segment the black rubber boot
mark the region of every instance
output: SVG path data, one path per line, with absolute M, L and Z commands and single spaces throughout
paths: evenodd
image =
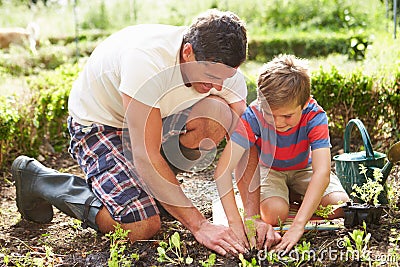
M 102 205 L 89 188 L 84 179 L 70 174 L 62 173 L 44 166 L 35 159 L 24 156 L 19 156 L 13 163 L 11 169 L 16 188 L 16 198 L 17 206 L 19 211 L 25 219 L 39 223 L 49 223 L 53 217 L 53 205 L 66 214 L 82 221 L 82 227 L 86 228 L 88 226 L 98 231 L 95 221 L 96 216 Z
M 163 157 L 165 158 L 171 169 L 175 175 L 182 172 L 190 172 L 191 168 L 200 163 L 202 163 L 207 166 L 210 165 L 213 159 L 207 159 L 207 156 L 215 151 L 212 150 L 208 151 L 204 150 L 188 148 L 182 145 L 179 141 L 179 135 L 177 135 L 169 138 L 166 142 L 162 144 L 160 152 Z

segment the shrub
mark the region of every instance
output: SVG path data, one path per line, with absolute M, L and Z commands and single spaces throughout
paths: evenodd
M 22 153 L 31 156 L 37 156 L 41 145 L 48 143 L 57 150 L 64 148 L 67 143 L 67 138 L 66 133 L 67 103 L 70 90 L 73 82 L 76 78 L 79 70 L 78 66 L 69 64 L 61 66 L 52 72 L 42 72 L 39 76 L 28 81 L 31 90 L 30 94 L 20 97 L 13 95 L 6 97 L 0 97 L 0 102 L 1 106 L 0 111 L 0 167 L 13 159 L 17 154 Z
M 325 56 L 334 53 L 346 54 L 353 59 L 362 59 L 368 44 L 368 37 L 364 34 L 359 34 L 355 35 L 351 33 L 342 34 L 340 33 L 308 33 L 302 32 L 292 33 L 288 32 L 283 34 L 272 34 L 268 36 L 259 37 L 249 41 L 248 56 L 249 60 L 255 60 L 261 62 L 266 62 L 270 60 L 275 56 L 283 53 L 288 54 L 293 54 L 299 57 L 306 58 Z M 357 48 L 361 42 L 365 42 L 363 49 Z
M 43 72 L 38 76 L 28 80 L 31 91 L 22 98 L 15 95 L 0 98 L 0 168 L 7 162 L 14 158 L 19 152 L 32 156 L 38 155 L 40 146 L 48 143 L 57 151 L 65 148 L 68 142 L 66 119 L 68 114 L 67 105 L 70 89 L 78 74 L 79 69 L 77 65 L 65 64 L 53 71 Z M 350 118 L 357 118 L 361 119 L 372 137 L 379 136 L 393 136 L 399 139 L 400 111 L 400 69 L 394 72 L 392 77 L 384 79 L 366 75 L 359 70 L 346 75 L 340 73 L 337 69 L 333 68 L 329 71 L 320 70 L 312 74 L 312 93 L 314 97 L 327 112 L 329 119 L 331 136 L 342 138 L 344 128 Z M 249 77 L 247 83 L 249 91 L 247 101 L 249 103 L 256 98 L 256 77 Z
M 355 71 L 347 75 L 339 73 L 337 69 L 333 67 L 330 72 L 321 70 L 312 75 L 312 94 L 327 113 L 329 118 L 331 135 L 338 136 L 342 136 L 346 124 L 352 118 L 360 118 L 363 122 L 369 132 L 378 135 L 384 136 L 385 125 L 389 124 L 388 128 L 394 136 L 398 135 L 398 128 L 400 124 L 399 98 L 400 88 L 400 74 L 399 69 L 393 79 L 384 80 L 374 76 L 368 76 L 359 71 Z

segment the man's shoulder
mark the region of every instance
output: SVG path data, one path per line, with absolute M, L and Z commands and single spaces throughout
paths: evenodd
M 246 82 L 244 74 L 240 71 L 236 71 L 235 75 L 234 75 L 231 77 L 224 80 L 223 84 L 225 88 L 229 90 L 236 91 L 240 88 L 240 90 L 243 88 L 247 88 Z

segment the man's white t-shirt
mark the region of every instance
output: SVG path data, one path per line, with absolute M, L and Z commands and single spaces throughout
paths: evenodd
M 72 88 L 69 99 L 69 113 L 80 124 L 89 126 L 93 123 L 98 123 L 119 128 L 124 127 L 124 111 L 121 94 L 123 93 L 145 104 L 159 109 L 163 118 L 187 108 L 210 94 L 220 96 L 229 103 L 237 102 L 246 98 L 247 91 L 244 77 L 238 70 L 234 76 L 224 81 L 222 90 L 211 89 L 209 93 L 201 94 L 192 88 L 184 85 L 179 65 L 179 53 L 186 27 L 151 24 L 146 24 L 127 27 L 113 34 L 101 43 L 93 52 Z

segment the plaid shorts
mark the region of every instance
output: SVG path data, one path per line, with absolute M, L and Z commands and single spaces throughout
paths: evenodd
M 115 220 L 122 223 L 129 223 L 146 219 L 159 213 L 155 199 L 147 194 L 143 189 L 142 181 L 136 171 L 129 154 L 129 134 L 127 134 L 127 129 L 121 129 L 99 124 L 93 124 L 90 126 L 85 126 L 78 123 L 70 116 L 68 119 L 68 127 L 71 137 L 69 152 L 78 163 L 86 175 L 86 180 L 96 197 L 100 200 L 110 213 Z M 191 107 L 176 114 L 170 116 L 163 119 L 163 132 L 162 141 L 163 143 L 171 137 L 186 132 L 185 124 L 191 109 Z

